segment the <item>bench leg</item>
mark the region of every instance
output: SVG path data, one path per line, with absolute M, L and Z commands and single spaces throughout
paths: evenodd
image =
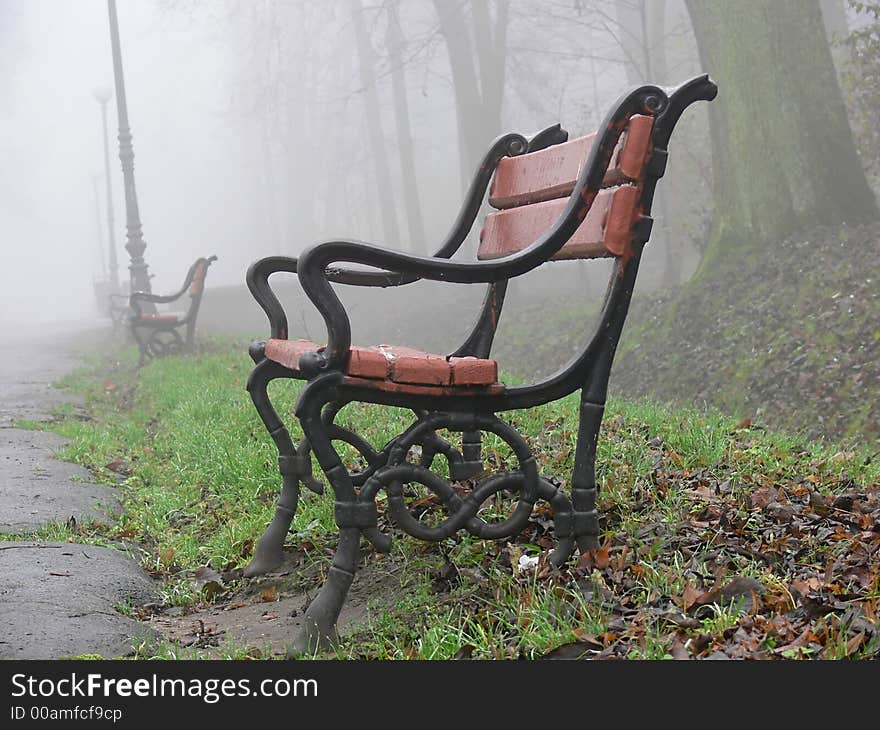
M 582 397 L 580 407 L 580 418 L 572 481 L 572 505 L 574 517 L 573 532 L 579 551 L 583 552 L 589 549 L 598 547 L 598 515 L 596 509 L 597 490 L 595 476 L 595 465 L 598 437 L 604 412 L 604 406 L 587 401 Z
M 350 475 L 332 444 L 327 422 L 321 415 L 322 405 L 318 393 L 309 393 L 307 385 L 301 395 L 297 410 L 303 429 L 313 451 L 333 490 L 336 504 L 336 521 L 339 528 L 339 540 L 334 558 L 326 580 L 318 595 L 305 612 L 302 629 L 288 650 L 288 656 L 294 657 L 332 648 L 338 642 L 337 621 L 355 574 L 360 554 L 359 548 L 361 528 L 341 516 L 357 504 L 357 496 Z
M 147 348 L 146 341 L 142 339 L 141 328 L 133 326 L 130 326 L 129 330 L 132 338 L 133 338 L 139 349 L 139 356 L 138 367 L 142 367 L 149 358 L 149 352 Z
M 339 540 L 335 556 L 326 580 L 318 595 L 309 606 L 304 616 L 302 629 L 286 653 L 292 658 L 305 654 L 309 655 L 333 648 L 338 641 L 337 621 L 354 578 L 359 556 L 360 529 L 355 527 L 340 528 Z
M 273 518 L 258 541 L 255 550 L 253 559 L 243 571 L 245 578 L 268 573 L 283 562 L 283 546 L 297 508 L 300 486 L 304 486 L 317 494 L 322 494 L 324 490 L 322 483 L 313 476 L 311 461 L 311 444 L 305 437 L 297 448 L 293 443 L 288 431 L 270 402 L 267 391 L 269 382 L 278 377 L 289 377 L 286 371 L 270 361 L 263 360 L 253 371 L 248 382 L 248 390 L 260 416 L 279 452 L 279 468 L 282 478 L 282 487 Z M 329 403 L 322 414 L 321 421 L 330 438 L 343 441 L 355 447 L 368 464 L 374 464 L 380 457 L 369 444 L 356 434 L 332 423 L 344 403 Z
M 284 377 L 278 373 L 278 366 L 267 360 L 262 360 L 253 370 L 248 380 L 247 389 L 257 410 L 279 453 L 279 468 L 282 478 L 282 487 L 273 518 L 258 541 L 251 561 L 244 570 L 245 578 L 267 573 L 280 565 L 283 559 L 283 545 L 298 504 L 301 471 L 297 451 L 286 428 L 269 400 L 267 390 L 269 382 L 278 377 Z
M 187 345 L 176 328 L 132 327 L 131 332 L 139 347 L 140 353 L 138 367 L 143 366 L 149 359 L 187 351 Z

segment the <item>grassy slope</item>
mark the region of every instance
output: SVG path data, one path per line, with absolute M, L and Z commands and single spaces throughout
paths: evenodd
M 677 303 L 671 292 L 645 296 L 637 289 L 611 379 L 611 391 L 684 406 L 709 405 L 739 418 L 747 416 L 764 425 L 801 433 L 806 437 L 861 445 L 876 451 L 880 444 L 880 233 L 877 226 L 811 231 L 776 244 L 761 255 L 722 263 L 713 275 L 693 280 Z M 500 361 L 520 376 L 547 375 L 577 351 L 596 316 L 596 306 L 558 297 L 519 312 L 505 311 L 495 352 Z
M 877 550 L 880 510 L 880 468 L 862 453 L 838 451 L 759 430 L 735 430 L 732 421 L 718 416 L 619 401 L 611 403 L 600 442 L 599 469 L 604 548 L 556 572 L 542 558 L 535 572 L 517 570 L 520 555 L 543 555 L 552 542 L 547 515 L 539 512 L 514 544 L 487 543 L 469 538 L 429 546 L 398 536 L 391 558 L 366 551 L 365 563 L 389 559 L 400 567 L 406 598 L 392 611 L 374 617 L 370 627 L 342 643 L 341 657 L 538 657 L 550 651 L 605 656 L 654 657 L 726 653 L 731 656 L 872 656 L 880 649 L 880 637 L 873 632 L 879 591 L 876 564 L 851 558 L 863 548 Z M 193 589 L 194 570 L 208 564 L 235 582 L 272 510 L 277 487 L 276 454 L 243 388 L 249 366 L 243 345 L 153 363 L 136 373 L 129 352 L 111 373 L 91 368 L 70 379 L 67 385 L 87 393 L 91 420 L 69 419 L 53 426 L 74 441 L 65 454 L 113 484 L 122 480 L 126 508 L 117 525 L 76 527 L 76 538 L 137 547 L 148 570 L 165 581 L 165 605 L 192 606 L 206 599 Z M 572 399 L 510 417 L 540 450 L 541 471 L 565 477 L 571 468 L 577 402 Z M 333 544 L 331 499 L 308 494 L 302 499 L 289 541 L 304 564 L 326 566 Z M 404 413 L 352 406 L 344 419 L 379 444 L 405 422 Z M 724 596 L 744 600 L 748 592 L 718 594 L 734 580 L 754 579 L 763 597 L 745 613 L 725 606 Z M 283 381 L 275 394 L 280 412 L 291 412 L 296 389 Z M 841 618 L 832 607 L 815 615 L 802 609 L 842 597 L 851 611 Z M 305 571 L 304 585 L 316 583 L 315 571 Z M 833 501 L 842 492 L 850 501 Z
M 880 248 L 880 228 L 874 225 L 856 228 L 816 229 L 778 243 L 756 256 L 723 262 L 691 283 L 673 307 L 661 299 L 639 301 L 633 309 L 612 378 L 614 391 L 682 404 L 707 403 L 739 417 L 748 416 L 773 427 L 801 431 L 808 435 L 865 444 L 875 452 L 880 444 Z

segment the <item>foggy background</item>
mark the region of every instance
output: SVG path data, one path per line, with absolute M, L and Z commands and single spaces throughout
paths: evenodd
M 408 250 L 436 249 L 454 218 L 478 158 L 461 163 L 449 53 L 433 2 L 296 2 L 120 0 L 118 12 L 140 213 L 154 292 L 177 290 L 187 266 L 198 256 L 217 254 L 207 286 L 242 285 L 246 266 L 262 255 L 299 252 L 304 246 L 330 236 L 350 236 Z M 95 0 L 0 0 L 0 55 L 2 62 L 0 129 L 0 243 L 4 256 L 0 285 L 0 312 L 4 322 L 62 320 L 98 315 L 92 283 L 107 276 L 106 200 L 100 110 L 92 92 L 113 85 L 106 1 Z M 508 131 L 534 132 L 560 120 L 573 136 L 591 131 L 629 81 L 645 77 L 631 39 L 615 30 L 619 13 L 635 12 L 636 3 L 598 3 L 599 16 L 576 2 L 512 2 L 508 10 L 499 127 L 478 140 L 480 156 L 496 134 Z M 424 240 L 412 241 L 404 214 L 399 137 L 395 124 L 391 72 L 403 71 Z M 682 80 L 698 70 L 683 3 L 668 1 L 663 19 L 669 82 Z M 383 217 L 365 109 L 369 92 L 378 103 L 394 210 L 392 231 Z M 124 198 L 118 151 L 115 99 L 108 106 L 119 279 L 128 280 Z M 399 59 L 389 58 L 388 9 L 394 7 L 402 37 Z M 359 55 L 353 19 L 360 12 L 373 56 Z M 648 270 L 663 270 L 648 253 Z
M 0 50 L 4 72 L 0 85 L 0 155 L 3 161 L 0 201 L 0 243 L 4 256 L 0 286 L 0 315 L 5 320 L 65 320 L 98 315 L 91 282 L 106 276 L 107 246 L 106 200 L 100 108 L 92 91 L 113 85 L 106 1 L 97 0 L 0 0 Z M 136 179 L 150 269 L 159 290 L 178 288 L 187 264 L 210 248 L 224 254 L 216 267 L 217 280 L 240 282 L 252 204 L 243 127 L 230 104 L 229 51 L 212 42 L 209 33 L 186 16 L 168 11 L 153 2 L 120 2 L 119 13 L 130 117 L 134 139 Z M 120 280 L 128 279 L 122 175 L 118 156 L 116 110 L 112 98 L 108 110 Z M 97 212 L 92 177 L 98 175 L 99 199 Z
M 243 284 L 247 266 L 264 255 L 294 255 L 321 239 L 349 237 L 422 254 L 438 249 L 453 222 L 478 162 L 496 136 L 510 131 L 530 135 L 558 122 L 575 137 L 592 132 L 624 89 L 647 82 L 672 87 L 706 71 L 720 84 L 717 100 L 688 108 L 671 139 L 668 172 L 658 187 L 652 213 L 655 220 L 611 382 L 612 392 L 701 404 L 820 434 L 880 440 L 880 296 L 876 282 L 880 268 L 880 127 L 880 2 L 846 0 L 328 0 L 118 0 L 119 25 L 141 221 L 154 293 L 176 292 L 193 260 L 216 253 L 199 318 L 199 331 L 266 338 L 268 322 Z M 93 286 L 107 279 L 108 235 L 101 116 L 94 90 L 114 86 L 106 0 L 0 0 L 0 329 L 46 322 L 108 321 Z M 505 371 L 528 377 L 556 370 L 579 347 L 607 283 L 607 261 L 550 264 L 511 282 L 493 353 Z M 423 282 L 385 292 L 340 286 L 357 344 L 396 343 L 447 353 L 459 345 L 477 313 L 484 288 Z M 291 277 L 272 277 L 288 312 L 292 336 L 324 341 L 324 326 Z M 115 99 L 109 109 L 111 175 L 120 282 L 129 278 Z M 479 221 L 457 258 L 473 261 Z

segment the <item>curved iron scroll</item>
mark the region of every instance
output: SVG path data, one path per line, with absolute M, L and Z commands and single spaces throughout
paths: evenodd
M 424 415 L 394 441 L 387 463 L 370 476 L 359 491 L 357 500 L 363 511 L 377 517 L 375 501 L 380 490 L 384 490 L 388 498 L 388 510 L 395 526 L 418 539 L 435 542 L 448 538 L 461 529 L 483 539 L 499 540 L 517 535 L 522 531 L 533 511 L 534 504 L 539 498 L 550 502 L 554 512 L 554 527 L 558 542 L 550 557 L 551 563 L 559 566 L 572 554 L 578 532 L 570 499 L 555 485 L 538 474 L 537 466 L 528 443 L 513 427 L 493 415 L 436 412 Z M 510 446 L 519 463 L 519 470 L 499 472 L 476 482 L 470 493 L 463 497 L 456 492 L 449 481 L 429 470 L 424 461 L 418 464 L 405 461 L 409 450 L 414 445 L 428 443 L 437 438 L 435 431 L 443 428 L 464 432 L 478 430 L 494 433 Z M 439 524 L 431 526 L 419 521 L 408 508 L 404 496 L 404 483 L 419 483 L 437 496 L 448 513 Z M 512 513 L 501 523 L 489 523 L 477 515 L 486 501 L 502 490 L 518 494 L 518 501 Z M 391 549 L 391 537 L 380 531 L 374 518 L 360 526 L 364 535 L 381 553 Z

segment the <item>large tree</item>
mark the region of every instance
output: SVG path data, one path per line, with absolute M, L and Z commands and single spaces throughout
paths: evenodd
M 714 216 L 704 266 L 726 253 L 747 254 L 749 249 L 786 237 L 801 226 L 864 222 L 878 218 L 878 209 L 857 155 L 825 34 L 818 0 L 686 0 L 703 65 L 719 84 L 719 96 L 710 106 L 714 177 Z
M 469 3 L 470 13 L 465 10 L 464 4 L 447 0 L 434 0 L 434 4 L 449 57 L 457 112 L 462 185 L 465 190 L 470 183 L 474 168 L 495 136 L 501 133 L 501 115 L 505 81 L 509 0 L 498 0 L 494 3 L 495 13 L 493 19 L 490 14 L 490 4 L 485 0 L 473 0 Z
M 384 236 L 385 246 L 396 247 L 401 246 L 395 201 L 392 187 L 388 149 L 384 136 L 379 96 L 376 81 L 376 56 L 363 15 L 363 6 L 361 0 L 350 0 L 358 60 L 369 140 Z
M 419 183 L 414 160 L 414 147 L 405 74 L 404 56 L 405 40 L 399 19 L 399 4 L 401 0 L 394 0 L 386 6 L 388 18 L 386 41 L 388 50 L 397 142 L 400 163 L 403 192 L 409 238 L 409 250 L 427 255 L 424 227 L 419 196 Z

